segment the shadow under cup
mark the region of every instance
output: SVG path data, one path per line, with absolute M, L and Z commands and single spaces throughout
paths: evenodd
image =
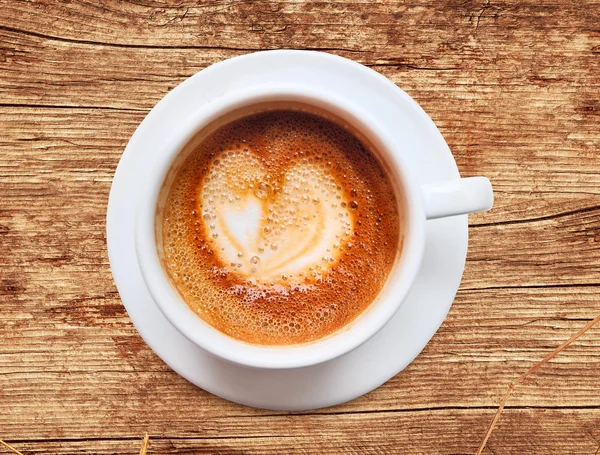
M 374 120 L 362 118 L 357 108 L 342 106 L 323 97 L 274 95 L 269 100 L 248 98 L 232 107 L 218 109 L 191 120 L 171 149 L 165 151 L 163 162 L 157 164 L 156 171 L 153 175 L 154 192 L 150 191 L 136 224 L 144 223 L 147 236 L 136 230 L 136 248 L 145 281 L 156 303 L 173 325 L 194 343 L 221 358 L 243 365 L 262 368 L 293 368 L 317 364 L 347 353 L 373 336 L 395 313 L 403 301 L 418 270 L 424 247 L 424 216 L 418 185 L 413 181 L 400 155 L 401 151 L 386 138 L 385 132 L 379 131 Z M 394 264 L 381 291 L 368 307 L 353 320 L 338 330 L 321 339 L 303 344 L 283 346 L 269 346 L 253 345 L 231 338 L 214 328 L 194 313 L 186 303 L 166 272 L 162 230 L 163 213 L 168 194 L 180 168 L 193 151 L 210 135 L 226 124 L 250 115 L 276 110 L 296 110 L 319 116 L 344 128 L 357 138 L 378 160 L 394 190 L 400 223 L 398 245 Z

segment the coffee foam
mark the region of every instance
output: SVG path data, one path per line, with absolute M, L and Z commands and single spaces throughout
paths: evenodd
M 330 266 L 335 265 L 343 252 L 339 249 L 353 233 L 354 219 L 345 195 L 333 176 L 329 174 L 311 157 L 293 161 L 281 177 L 270 174 L 258 157 L 249 151 L 232 151 L 223 151 L 212 161 L 198 198 L 198 211 L 202 213 L 203 224 L 216 253 L 224 264 L 228 264 L 236 274 L 249 279 L 256 285 L 295 284 L 310 281 L 328 272 Z
M 398 249 L 400 219 L 392 186 L 376 158 L 349 132 L 324 118 L 301 112 L 278 110 L 249 116 L 221 127 L 202 141 L 176 172 L 162 215 L 163 263 L 173 283 L 188 305 L 205 321 L 232 337 L 255 344 L 284 345 L 314 341 L 338 330 L 364 311 L 379 293 L 395 260 Z

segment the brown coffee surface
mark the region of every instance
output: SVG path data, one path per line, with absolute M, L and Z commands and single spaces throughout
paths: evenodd
M 349 131 L 327 119 L 301 111 L 274 110 L 251 115 L 222 126 L 203 140 L 177 170 L 162 212 L 163 264 L 172 282 L 188 306 L 207 323 L 235 339 L 258 345 L 288 345 L 316 341 L 341 329 L 368 308 L 382 288 L 398 254 L 401 221 L 392 185 L 376 157 Z

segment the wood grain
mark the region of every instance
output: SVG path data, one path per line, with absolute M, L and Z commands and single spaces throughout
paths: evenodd
M 255 417 L 256 424 L 248 426 L 249 419 L 243 419 L 224 417 L 218 420 L 196 422 L 193 433 L 179 437 L 151 437 L 149 453 L 169 454 L 188 453 L 200 453 L 224 455 L 261 454 L 336 454 L 340 453 L 386 455 L 401 453 L 444 454 L 472 454 L 490 416 L 490 410 L 455 410 L 412 412 L 381 412 L 366 414 L 344 414 L 332 416 L 306 415 L 279 417 Z M 489 444 L 489 453 L 542 453 L 552 455 L 574 454 L 593 455 L 599 436 L 598 413 L 591 410 L 507 410 L 503 425 Z M 139 449 L 141 438 L 133 434 L 117 439 L 105 439 L 97 435 L 82 440 L 50 439 L 35 441 L 18 441 L 17 445 L 25 453 L 54 453 L 58 454 L 89 453 L 99 454 L 134 453 Z M 510 439 L 510 446 L 505 445 Z
M 0 437 L 26 453 L 138 453 L 142 434 L 151 432 L 150 453 L 207 453 L 227 455 L 249 453 L 474 454 L 507 384 L 600 312 L 600 99 L 600 2 L 548 1 L 346 2 L 209 2 L 141 0 L 118 2 L 0 0 Z M 256 410 L 228 403 L 192 386 L 169 369 L 148 348 L 132 326 L 112 282 L 106 253 L 105 212 L 111 180 L 127 140 L 152 106 L 179 82 L 214 62 L 250 51 L 279 48 L 322 50 L 351 58 L 384 74 L 415 98 L 438 125 L 454 154 L 462 175 L 489 175 L 495 187 L 495 210 L 471 217 L 469 254 L 461 288 L 447 320 L 423 352 L 406 370 L 375 391 L 344 405 L 306 413 L 285 413 Z M 595 328 L 516 390 L 484 454 L 593 454 L 600 446 L 600 329 Z

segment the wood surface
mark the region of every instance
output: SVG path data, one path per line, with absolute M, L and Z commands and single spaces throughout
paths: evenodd
M 296 2 L 113 0 L 32 1 L 0 0 L 0 437 L 26 454 L 137 454 L 145 431 L 151 433 L 150 454 L 200 453 L 228 455 L 251 454 L 474 454 L 508 384 L 600 312 L 600 1 L 542 0 L 458 0 L 390 2 Z M 464 278 L 449 316 L 422 354 L 404 371 L 368 395 L 336 407 L 300 413 L 262 411 L 232 404 L 198 389 L 170 370 L 144 343 L 129 320 L 112 280 L 106 251 L 105 213 L 112 176 L 129 137 L 153 105 L 181 81 L 216 61 L 253 51 L 280 48 L 313 49 L 348 57 L 377 70 L 408 92 L 436 122 L 453 152 L 462 176 L 485 174 L 493 181 L 496 198 L 494 210 L 470 217 L 470 244 Z M 515 390 L 484 454 L 596 454 L 600 446 L 600 328 L 594 328 Z

